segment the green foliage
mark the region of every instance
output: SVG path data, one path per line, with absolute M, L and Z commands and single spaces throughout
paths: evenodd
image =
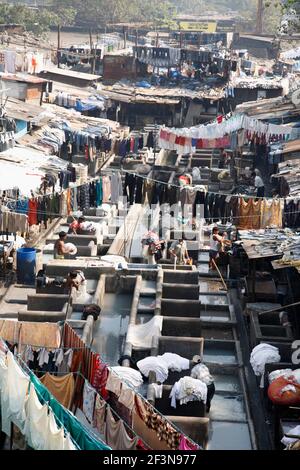
M 10 24 L 8 23 L 22 24 L 27 30 L 39 35 L 49 30 L 49 27 L 53 24 L 70 24 L 74 21 L 76 12 L 74 9 L 70 8 L 66 9 L 61 7 L 56 9 L 35 9 L 20 5 L 16 5 L 0 4 L 0 22 Z
M 257 0 L 126 0 L 45 0 L 46 8 L 34 9 L 19 5 L 0 4 L 0 21 L 4 23 L 19 23 L 25 26 L 27 30 L 40 34 L 47 31 L 51 25 L 74 25 L 89 27 L 103 27 L 111 23 L 126 22 L 150 22 L 156 27 L 169 27 L 177 14 L 202 15 L 212 12 L 223 13 L 233 11 L 238 13 L 243 18 L 250 29 L 255 27 L 256 18 Z M 300 5 L 300 0 L 264 0 L 264 32 L 274 32 L 278 26 L 283 9 L 293 8 L 298 9 Z

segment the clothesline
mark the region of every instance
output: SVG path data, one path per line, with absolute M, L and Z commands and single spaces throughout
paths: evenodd
M 19 355 L 16 356 L 15 356 L 18 360 L 18 361 L 22 363 L 22 367 L 25 374 L 28 378 L 30 382 L 29 386 L 33 386 L 35 390 L 35 391 L 40 398 L 42 398 L 39 391 L 35 388 L 33 383 L 30 380 L 30 376 L 27 372 L 31 373 L 32 372 L 28 367 L 27 365 Z M 55 416 L 55 418 L 59 423 L 64 430 L 66 435 L 69 435 L 70 438 L 75 447 L 80 450 L 76 442 L 75 442 L 63 423 L 61 421 L 55 414 L 52 408 L 51 407 L 49 402 L 46 402 L 46 403 L 48 407 L 52 411 Z M 7 347 L 4 342 L 1 343 L 5 345 L 6 350 L 6 354 L 9 350 Z
M 148 447 L 147 445 L 140 436 L 135 433 L 130 427 L 119 415 L 106 401 L 100 393 L 89 383 L 90 388 L 94 390 L 96 394 L 100 396 L 100 398 L 106 402 L 106 406 L 110 408 L 113 413 L 118 419 L 122 421 L 125 426 L 139 439 L 143 442 L 144 445 Z M 29 368 L 30 371 L 36 373 L 34 374 L 39 373 L 44 374 L 49 373 L 58 376 L 62 376 L 66 375 L 66 372 L 59 372 L 57 371 L 53 372 L 49 372 L 49 370 L 32 370 Z M 85 381 L 86 379 L 81 372 L 77 371 L 73 372 L 70 372 L 74 375 L 78 375 L 79 376 Z M 59 419 L 58 420 L 62 426 L 66 431 L 66 429 Z M 70 349 L 86 349 L 84 348 L 67 348 Z M 20 355 L 16 355 L 18 356 L 16 357 L 21 358 L 22 362 L 23 360 Z M 59 348 L 62 349 L 64 348 Z M 39 393 L 37 390 L 36 391 Z
M 109 407 L 112 411 L 115 416 L 117 416 L 117 418 L 123 422 L 123 423 L 137 438 L 141 440 L 146 447 L 149 447 L 140 436 L 136 434 L 134 430 L 131 428 L 130 427 L 123 418 L 121 418 L 119 414 L 111 407 L 103 397 L 99 391 L 97 391 L 89 382 L 89 387 L 94 390 L 97 395 L 99 395 L 100 398 L 105 401 L 107 407 Z M 83 379 L 86 380 L 86 379 L 83 374 L 79 371 L 75 372 L 74 373 L 78 375 Z M 114 371 L 111 372 L 115 373 L 117 375 Z
M 66 429 L 64 425 L 61 421 L 57 416 L 51 406 L 49 402 L 42 396 L 38 390 L 34 387 L 37 393 L 43 402 L 45 402 L 47 405 L 52 411 L 54 415 L 57 420 L 68 434 L 71 434 Z M 30 374 L 33 374 L 31 370 L 24 361 L 21 357 L 20 355 L 17 355 L 18 360 L 22 363 L 22 368 L 27 372 L 27 376 L 29 373 L 29 380 L 30 378 Z M 104 442 L 90 429 L 89 428 L 88 433 L 91 437 L 97 441 Z M 79 420 L 77 419 L 75 415 L 73 415 L 75 419 Z M 73 443 L 73 440 L 71 436 L 70 436 L 72 440 Z M 62 404 L 61 406 L 63 408 L 64 408 Z M 70 412 L 69 409 L 68 412 Z M 78 447 L 77 444 L 76 447 Z
M 265 123 L 255 118 L 250 117 L 245 114 L 236 114 L 227 119 L 222 116 L 217 117 L 216 121 L 210 124 L 204 124 L 188 128 L 169 128 L 161 126 L 159 136 L 159 146 L 164 149 L 175 150 L 177 147 L 185 149 L 184 153 L 189 153 L 193 151 L 192 149 L 197 147 L 197 141 L 205 139 L 217 139 L 241 130 L 245 130 L 259 136 L 265 136 L 269 141 L 272 136 L 289 136 L 294 128 L 273 124 Z
M 203 190 L 203 192 L 210 194 L 229 197 L 248 198 L 252 198 L 266 200 L 268 201 L 279 200 L 283 201 L 288 200 L 295 200 L 300 199 L 300 195 L 298 196 L 291 196 L 271 198 L 263 197 L 259 197 L 255 195 L 241 194 L 236 194 L 216 192 Z M 120 172 L 127 173 L 146 180 L 165 185 L 172 187 L 175 187 L 181 189 L 185 189 L 189 188 L 192 189 L 196 189 L 198 191 L 202 191 L 196 187 L 205 185 L 201 185 L 189 186 L 191 185 L 182 186 L 154 179 L 128 170 L 121 169 L 119 170 L 109 170 L 115 173 Z

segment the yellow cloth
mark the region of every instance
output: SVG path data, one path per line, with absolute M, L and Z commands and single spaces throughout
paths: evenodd
M 261 200 L 256 201 L 252 198 L 247 201 L 240 197 L 239 202 L 239 222 L 238 226 L 240 230 L 255 229 L 260 229 L 261 207 Z
M 283 207 L 282 201 L 274 199 L 270 200 L 263 199 L 261 206 L 261 228 L 266 228 L 272 225 L 273 226 L 278 228 L 282 228 L 282 205 Z
M 61 376 L 54 376 L 47 372 L 44 376 L 40 379 L 43 384 L 61 404 L 67 408 L 71 407 L 71 402 L 73 397 L 75 384 L 74 378 L 72 373 Z

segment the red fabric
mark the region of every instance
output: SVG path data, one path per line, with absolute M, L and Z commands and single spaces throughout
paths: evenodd
M 29 226 L 36 225 L 37 225 L 37 212 L 38 204 L 36 200 L 34 199 L 30 199 L 28 205 L 28 220 Z
M 199 447 L 195 445 L 190 442 L 182 435 L 180 439 L 180 443 L 178 449 L 179 450 L 199 450 Z
M 130 139 L 130 152 L 134 152 L 134 145 L 135 141 L 133 137 Z
M 109 395 L 105 388 L 107 382 L 108 374 L 108 368 L 105 364 L 101 362 L 101 359 L 99 354 L 94 354 L 92 374 L 91 380 L 91 384 L 100 394 L 105 401 L 109 398 Z
M 186 184 L 188 185 L 191 184 L 190 178 L 187 176 L 183 175 L 178 178 L 178 179 L 182 181 Z
M 300 385 L 296 381 L 292 379 L 288 379 L 284 377 L 279 377 L 270 384 L 268 390 L 268 396 L 271 401 L 276 404 L 281 405 L 296 405 L 300 404 Z M 295 387 L 296 392 L 290 390 L 282 392 L 283 388 L 287 386 L 287 385 L 291 385 Z
M 196 146 L 197 149 L 202 149 L 203 147 L 203 140 L 201 139 L 197 139 Z
M 159 135 L 160 139 L 165 140 L 166 140 L 167 131 L 163 130 L 160 131 L 160 137 Z
M 223 116 L 218 116 L 217 118 L 217 122 L 220 123 L 222 123 L 223 119 Z
M 144 444 L 141 439 L 139 439 L 136 445 L 136 450 L 140 450 L 149 451 L 150 449 L 144 445 Z
M 77 220 L 73 221 L 70 225 L 70 229 L 77 231 L 80 227 L 80 222 L 79 224 Z

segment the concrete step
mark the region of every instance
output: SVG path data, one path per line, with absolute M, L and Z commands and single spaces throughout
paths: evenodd
M 226 293 L 222 294 L 209 294 L 211 295 L 200 294 L 199 299 L 201 303 L 201 306 L 205 305 L 207 309 L 208 308 L 218 305 L 218 306 L 227 307 L 229 306 L 228 299 Z
M 146 280 L 142 280 L 141 290 L 140 291 L 140 295 L 143 297 L 152 297 L 156 295 L 156 282 L 154 281 Z

